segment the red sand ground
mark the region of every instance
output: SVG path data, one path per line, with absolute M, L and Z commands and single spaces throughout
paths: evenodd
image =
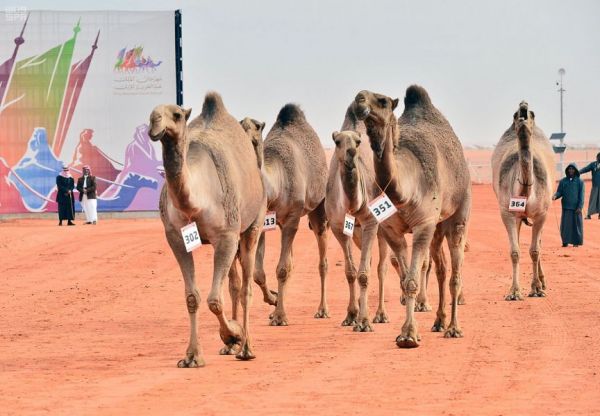
M 0 320 L 0 414 L 221 414 L 391 414 L 591 414 L 600 412 L 600 354 L 598 328 L 600 321 L 600 257 L 600 220 L 585 221 L 585 247 L 560 249 L 557 225 L 560 204 L 556 201 L 545 230 L 543 258 L 549 284 L 548 297 L 517 302 L 503 301 L 511 282 L 507 240 L 490 186 L 474 186 L 474 206 L 463 278 L 467 303 L 459 309 L 464 339 L 444 339 L 441 334 L 429 332 L 435 312 L 418 313 L 422 339 L 420 349 L 398 350 L 394 342 L 405 315 L 398 302 L 400 291 L 397 277 L 390 271 L 387 282 L 387 306 L 392 323 L 375 325 L 375 333 L 355 333 L 341 326 L 348 297 L 340 248 L 331 236 L 329 247 L 329 303 L 332 319 L 316 320 L 312 317 L 318 303 L 317 247 L 304 221 L 295 244 L 295 269 L 289 289 L 288 327 L 268 327 L 269 306 L 263 304 L 256 287 L 251 316 L 256 361 L 244 362 L 216 354 L 221 345 L 216 320 L 204 303 L 210 282 L 212 248 L 208 245 L 196 251 L 197 274 L 203 298 L 199 331 L 207 366 L 201 369 L 177 369 L 176 362 L 183 357 L 188 338 L 188 321 L 180 272 L 163 236 L 160 220 L 101 220 L 98 226 L 57 227 L 55 220 L 14 220 L 0 223 Z M 267 267 L 272 287 L 279 231 L 268 234 Z M 530 280 L 530 262 L 527 254 L 530 229 L 524 229 L 522 284 L 526 291 Z M 370 286 L 371 314 L 376 306 L 376 278 Z M 438 300 L 434 283 L 428 288 L 432 305 Z

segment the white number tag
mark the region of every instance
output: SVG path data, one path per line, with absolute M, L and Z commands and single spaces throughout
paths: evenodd
M 526 208 L 527 198 L 523 197 L 514 197 L 510 199 L 509 206 L 509 211 L 516 212 L 524 212 Z
M 346 214 L 345 217 L 343 229 L 343 233 L 351 238 L 353 235 L 355 221 L 355 217 L 349 214 Z
M 276 229 L 276 212 L 274 211 L 267 211 L 265 218 L 263 227 L 263 231 L 271 231 Z
M 181 231 L 183 239 L 187 252 L 190 252 L 197 248 L 201 246 L 202 244 L 199 233 L 197 228 L 196 223 L 191 223 L 181 228 Z
M 387 195 L 384 193 L 379 196 L 370 202 L 369 201 L 368 207 L 371 212 L 378 222 L 380 223 L 384 221 L 397 212 L 397 210 Z

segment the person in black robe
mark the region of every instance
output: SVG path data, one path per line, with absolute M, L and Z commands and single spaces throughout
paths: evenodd
M 62 226 L 63 220 L 68 220 L 68 225 L 72 226 L 76 225 L 73 223 L 75 210 L 74 203 L 73 190 L 75 186 L 74 178 L 72 177 L 68 167 L 64 165 L 61 172 L 56 178 L 56 184 L 57 188 L 56 201 L 58 205 L 59 226 Z
M 559 183 L 557 191 L 552 198 L 554 200 L 561 198 L 562 211 L 560 229 L 562 242 L 562 246 L 565 247 L 569 244 L 573 244 L 575 248 L 583 244 L 583 222 L 582 211 L 584 203 L 584 196 L 585 188 L 584 183 L 580 178 L 580 174 L 575 164 L 571 163 L 567 167 L 565 171 L 566 177 L 562 179 Z

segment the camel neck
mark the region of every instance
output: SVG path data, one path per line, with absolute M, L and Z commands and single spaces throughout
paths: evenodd
M 354 164 L 351 168 L 344 163 L 340 163 L 340 175 L 342 184 L 342 188 L 348 201 L 348 210 L 350 213 L 354 213 L 358 211 L 362 208 L 368 197 L 366 194 L 366 189 L 364 180 L 358 168 L 358 164 Z
M 188 139 L 184 136 L 183 138 L 177 139 L 170 137 L 166 137 L 162 140 L 163 160 L 168 193 L 174 206 L 183 213 L 186 217 L 191 218 L 195 211 L 190 199 L 191 193 L 189 182 L 190 174 L 186 163 Z
M 375 192 L 385 192 L 394 204 L 398 205 L 403 203 L 403 198 L 397 177 L 398 169 L 394 154 L 394 149 L 399 137 L 399 128 L 396 118 L 392 116 L 383 129 L 368 129 L 368 135 L 383 144 L 383 150 L 381 158 L 378 158 L 376 154 L 373 155 L 376 181 L 378 189 Z
M 523 134 L 518 137 L 519 148 L 518 152 L 519 168 L 517 175 L 517 181 L 519 185 L 519 196 L 527 197 L 531 194 L 531 190 L 533 186 L 533 164 L 532 155 L 530 149 L 530 136 Z

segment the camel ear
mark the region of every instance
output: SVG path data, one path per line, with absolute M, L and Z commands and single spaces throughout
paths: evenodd
M 513 116 L 513 120 L 515 121 L 517 120 L 518 112 L 519 111 L 515 112 Z
M 263 122 L 258 121 L 254 119 L 250 120 L 252 121 L 258 131 L 262 133 L 263 130 L 265 126 L 265 123 Z
M 397 98 L 392 100 L 392 111 L 396 108 L 399 102 L 399 99 Z
M 190 107 L 189 109 L 185 109 L 183 110 L 185 115 L 185 120 L 187 121 L 189 118 L 191 114 L 192 109 Z
M 535 119 L 535 115 L 533 111 L 530 111 L 531 117 L 534 121 Z
M 336 145 L 337 147 L 340 143 L 338 137 L 340 133 L 336 131 L 335 130 L 332 134 L 332 138 L 334 142 Z

